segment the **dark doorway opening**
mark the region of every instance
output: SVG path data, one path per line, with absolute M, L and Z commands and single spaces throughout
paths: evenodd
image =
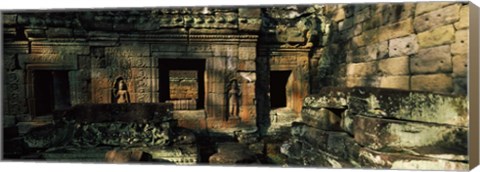
M 35 100 L 35 104 L 34 113 L 37 116 L 47 115 L 51 114 L 54 110 L 63 110 L 71 107 L 69 86 L 68 71 L 62 70 L 34 70 L 33 73 L 33 92 Z
M 271 109 L 275 108 L 286 107 L 287 105 L 287 97 L 286 88 L 289 77 L 291 73 L 291 71 L 271 71 L 270 74 L 270 99 Z
M 159 59 L 159 102 L 174 102 L 175 109 L 182 109 L 189 110 L 200 109 L 204 109 L 204 101 L 205 95 L 204 86 L 205 80 L 204 76 L 205 68 L 205 59 Z M 183 96 L 179 94 L 184 91 L 175 89 L 182 89 L 189 86 L 190 84 L 193 90 L 197 93 Z M 187 105 L 184 107 L 177 107 L 189 102 L 191 99 L 195 100 L 195 108 L 191 108 Z M 181 81 L 182 86 L 178 85 Z M 183 84 L 189 83 L 186 85 Z

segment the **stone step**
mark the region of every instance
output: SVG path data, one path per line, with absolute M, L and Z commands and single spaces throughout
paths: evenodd
M 360 115 L 356 115 L 354 119 L 354 137 L 356 142 L 366 147 L 376 150 L 390 150 L 399 151 L 406 150 L 416 152 L 420 154 L 447 154 L 466 155 L 468 154 L 467 147 L 468 128 L 444 125 L 397 120 L 368 117 Z

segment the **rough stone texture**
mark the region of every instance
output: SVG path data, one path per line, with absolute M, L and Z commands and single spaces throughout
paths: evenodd
M 218 144 L 217 153 L 209 157 L 209 163 L 212 164 L 248 164 L 257 163 L 258 159 L 257 161 L 255 154 L 249 150 L 247 146 L 237 143 L 223 143 L 219 145 Z
M 341 115 L 340 128 L 341 126 L 342 130 L 351 135 L 353 135 L 353 119 L 355 114 L 356 113 L 351 111 L 353 110 L 347 109 Z
M 421 123 L 409 122 L 397 120 L 374 118 L 357 115 L 354 120 L 354 133 L 355 141 L 364 146 L 377 150 L 412 151 L 422 154 L 426 153 L 433 154 L 449 152 L 448 153 L 464 155 L 467 154 L 467 145 L 463 144 L 467 141 L 467 133 L 468 129 L 463 127 L 457 127 L 446 125 L 437 125 Z
M 466 54 L 462 55 L 456 55 L 452 58 L 453 68 L 453 72 L 452 76 L 457 77 L 466 77 L 468 73 L 468 59 Z
M 333 17 L 332 18 L 333 21 L 337 22 L 341 20 L 345 19 L 346 15 L 345 14 L 345 9 L 341 7 L 337 7 L 337 10 L 336 8 L 335 13 Z
M 410 86 L 410 76 L 385 76 L 378 79 L 380 80 L 379 87 L 382 88 L 387 88 L 396 89 L 409 90 Z
M 352 166 L 351 162 L 358 158 L 358 151 L 360 148 L 349 135 L 343 132 L 337 132 L 327 131 L 307 126 L 301 123 L 295 123 L 292 125 L 291 134 L 295 139 L 285 142 L 282 146 L 281 151 L 289 157 L 289 159 L 300 159 L 303 157 L 312 157 L 301 161 L 307 164 L 338 168 Z M 320 161 L 315 159 L 320 158 Z
M 416 15 L 424 14 L 423 13 L 435 10 L 448 5 L 452 3 L 450 2 L 439 2 L 435 3 L 418 3 L 417 2 L 415 11 Z
M 343 109 L 347 107 L 347 96 L 345 92 L 332 90 L 333 91 L 327 90 L 318 95 L 314 95 L 305 97 L 303 102 L 303 107 L 316 108 L 316 109 L 323 108 L 328 108 Z
M 354 21 L 352 17 L 351 17 L 344 19 L 345 20 L 339 22 L 338 27 L 339 30 L 341 31 L 346 30 L 352 28 L 353 24 L 354 24 L 353 21 Z
M 459 20 L 459 13 L 461 5 L 459 4 L 455 4 L 449 6 L 432 11 L 415 17 L 414 22 L 415 31 L 419 33 L 425 31 L 433 29 L 439 26 L 448 25 L 446 24 L 451 24 Z
M 383 73 L 385 75 L 406 75 L 410 74 L 409 67 L 409 57 L 407 56 L 400 56 L 402 57 L 397 57 L 379 60 L 378 65 L 379 71 Z
M 414 121 L 461 126 L 465 127 L 468 126 L 468 102 L 465 96 L 455 96 L 421 92 L 413 92 L 391 89 L 359 88 L 353 88 L 343 92 L 343 94 L 347 96 L 348 111 L 359 114 L 366 115 L 399 119 Z
M 464 29 L 469 27 L 469 5 L 463 5 L 460 9 L 459 15 L 460 17 L 459 21 L 454 24 L 454 25 L 457 30 Z
M 426 48 L 434 46 L 442 45 L 454 42 L 455 32 L 453 25 L 443 25 L 445 26 L 438 27 L 434 29 L 420 33 L 417 36 L 418 41 L 421 48 Z
M 156 162 L 167 163 L 171 164 L 172 163 L 178 165 L 194 165 L 198 163 L 199 161 L 199 152 L 196 144 L 173 144 L 172 146 L 162 147 L 152 147 L 140 148 L 138 149 L 151 155 L 151 159 Z
M 324 108 L 316 109 L 310 109 L 306 107 L 305 106 L 302 110 L 301 116 L 302 118 L 302 122 L 303 122 L 310 126 L 324 130 L 331 131 L 337 131 L 341 130 L 340 127 L 340 119 L 341 121 L 340 115 L 342 114 L 336 114 L 330 110 Z
M 467 80 L 468 81 L 466 77 L 462 77 L 458 78 L 454 78 L 454 92 L 452 93 L 456 94 L 461 95 L 466 95 L 468 92 L 468 84 Z
M 416 53 L 418 53 L 417 52 L 419 48 L 416 37 L 416 35 L 411 35 L 409 36 L 395 39 L 391 39 L 389 42 L 389 55 L 390 57 L 401 56 L 410 55 Z
M 468 164 L 463 162 L 449 161 L 447 160 L 437 159 L 420 156 L 411 155 L 399 153 L 387 153 L 375 151 L 367 148 L 361 148 L 359 152 L 360 156 L 360 163 L 365 166 L 370 166 L 374 168 L 400 169 L 419 170 L 468 170 Z
M 411 78 L 411 90 L 430 91 L 440 93 L 450 93 L 452 90 L 453 81 L 451 77 L 445 74 L 432 74 L 428 75 L 413 75 Z
M 378 40 L 380 41 L 384 41 L 389 39 L 396 38 L 409 35 L 412 33 L 413 33 L 413 24 L 412 19 L 406 19 L 406 20 L 380 27 L 376 33 L 377 35 L 378 33 Z
M 451 50 L 452 54 L 456 55 L 457 54 L 467 54 L 469 49 L 469 40 L 468 33 L 469 35 L 469 30 L 457 30 L 455 34 L 455 41 L 452 45 L 451 43 Z
M 376 74 L 377 70 L 377 63 L 373 62 L 367 62 L 363 63 L 356 63 L 348 64 L 347 67 L 347 71 L 346 69 L 347 76 L 370 76 Z
M 440 73 L 443 72 L 447 73 L 452 71 L 452 64 L 450 50 L 450 45 L 443 45 L 445 46 L 431 47 L 433 48 L 421 49 L 416 55 L 410 59 L 410 69 L 412 74 Z

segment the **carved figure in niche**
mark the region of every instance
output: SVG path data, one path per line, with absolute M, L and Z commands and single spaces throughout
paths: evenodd
M 239 108 L 240 100 L 241 93 L 238 87 L 238 84 L 236 79 L 232 79 L 234 80 L 231 80 L 228 91 L 228 113 L 229 117 L 238 117 L 239 112 Z
M 114 84 L 114 86 L 112 94 L 113 94 L 112 99 L 114 103 L 130 103 L 130 99 L 126 83 L 125 82 L 122 77 L 119 77 Z

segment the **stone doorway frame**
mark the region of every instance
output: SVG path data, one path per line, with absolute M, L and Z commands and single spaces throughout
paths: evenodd
M 74 66 L 70 65 L 48 64 L 27 64 L 26 67 L 26 98 L 28 106 L 29 112 L 32 118 L 33 118 L 39 115 L 36 112 L 36 99 L 35 94 L 34 75 L 34 71 L 40 70 L 53 71 L 67 71 L 68 75 L 68 81 L 70 82 L 70 72 L 77 69 Z M 68 89 L 70 94 L 72 87 L 71 82 Z M 72 104 L 72 98 L 70 98 L 70 104 Z

